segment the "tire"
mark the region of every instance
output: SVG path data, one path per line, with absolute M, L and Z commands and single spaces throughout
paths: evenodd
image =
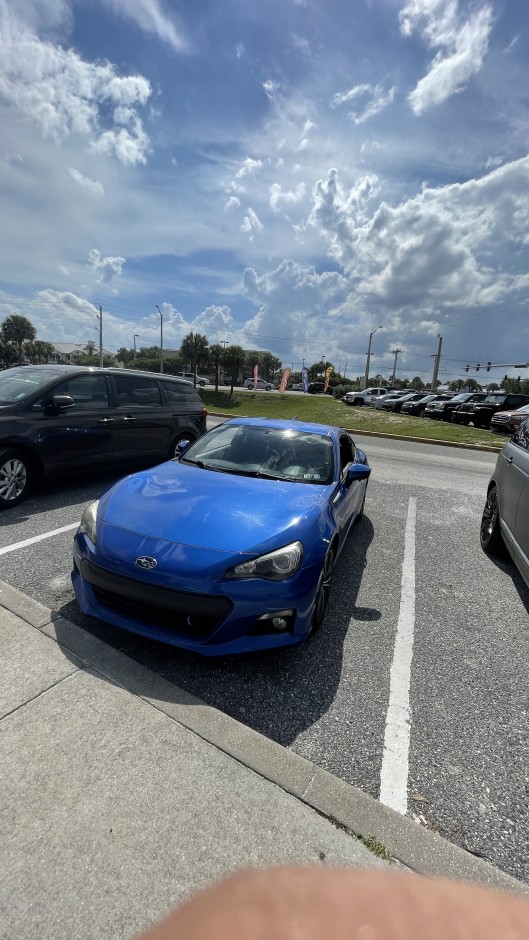
M 207 386 L 206 385 L 207 383 L 203 380 L 198 383 L 201 387 Z
M 171 460 L 179 455 L 178 446 L 179 441 L 187 440 L 192 443 L 197 439 L 195 434 L 191 432 L 188 433 L 182 432 L 174 438 L 168 450 L 167 459 Z
M 480 543 L 483 550 L 489 555 L 504 556 L 506 551 L 501 532 L 499 517 L 499 510 L 497 488 L 494 483 L 488 491 L 487 498 L 480 525 Z
M 272 386 L 271 385 L 267 385 L 266 387 L 265 385 L 265 391 L 268 391 L 272 390 Z
M 451 416 L 451 422 L 456 424 L 460 424 L 461 422 L 460 418 L 457 413 L 458 412 L 454 411 Z
M 315 599 L 310 630 L 311 634 L 315 633 L 320 627 L 323 621 L 327 607 L 331 586 L 335 559 L 333 547 L 328 552 L 324 561 Z
M 16 506 L 24 499 L 29 491 L 33 478 L 32 468 L 26 456 L 16 448 L 7 448 L 0 452 L 0 510 Z
M 362 398 L 355 398 L 353 402 L 353 405 L 357 406 L 362 407 L 364 403 Z
M 363 517 L 364 516 L 365 504 L 367 492 L 367 484 L 366 487 L 360 508 L 355 520 L 355 524 L 359 522 Z
M 252 390 L 254 389 L 254 385 L 252 384 L 247 384 L 249 385 L 245 386 L 247 389 L 248 390 Z

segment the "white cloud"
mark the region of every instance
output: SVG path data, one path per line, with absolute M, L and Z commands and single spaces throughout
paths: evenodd
M 98 284 L 108 285 L 112 281 L 114 277 L 121 275 L 123 265 L 127 259 L 117 256 L 116 257 L 108 256 L 103 258 L 97 249 L 92 249 L 89 253 L 89 260 L 87 267 L 93 272 L 99 275 L 97 279 Z
M 249 174 L 254 174 L 258 170 L 262 168 L 262 161 L 259 159 L 255 159 L 247 157 L 240 168 L 236 174 L 236 178 L 239 179 Z
M 412 0 L 400 11 L 401 32 L 408 37 L 416 30 L 420 30 L 428 45 L 439 50 L 433 60 L 429 71 L 419 82 L 409 96 L 410 105 L 415 114 L 420 114 L 432 107 L 441 103 L 465 86 L 471 76 L 480 70 L 488 50 L 488 41 L 492 26 L 493 13 L 491 5 L 486 5 L 464 20 L 459 13 L 457 0 Z
M 263 230 L 263 225 L 258 217 L 256 212 L 250 207 L 249 207 L 246 215 L 240 228 L 242 231 L 250 235 L 250 239 L 252 240 L 255 233 Z
M 395 85 L 385 92 L 381 84 L 374 86 L 370 84 L 362 83 L 343 93 L 337 93 L 333 98 L 331 104 L 334 108 L 353 101 L 358 102 L 358 106 L 348 112 L 351 119 L 357 125 L 363 123 L 378 113 L 394 101 L 396 90 Z
M 331 171 L 327 181 L 318 183 L 313 194 L 313 209 L 309 221 L 327 238 L 332 254 L 354 280 L 358 295 L 377 300 L 392 309 L 407 308 L 413 316 L 430 314 L 440 307 L 489 304 L 522 287 L 525 270 L 522 260 L 529 224 L 529 156 L 497 169 L 480 178 L 436 188 L 424 187 L 421 193 L 395 206 L 383 202 L 367 217 L 368 202 L 376 187 L 376 180 L 365 177 L 348 193 L 340 186 L 336 171 Z M 507 254 L 511 260 L 509 273 L 503 273 L 493 266 L 495 256 Z
M 83 176 L 76 168 L 68 167 L 68 172 L 72 179 L 81 187 L 88 191 L 92 195 L 98 197 L 104 197 L 104 189 L 102 185 L 99 181 L 95 181 L 88 177 Z
M 88 63 L 74 51 L 40 39 L 26 26 L 16 20 L 3 5 L 0 9 L 0 91 L 4 100 L 37 126 L 42 134 L 58 143 L 73 135 L 86 139 L 92 149 L 114 154 L 126 165 L 145 162 L 149 142 L 137 110 L 146 104 L 151 94 L 150 83 L 141 75 L 119 76 L 110 63 Z M 109 105 L 113 110 L 112 117 L 107 113 Z
M 294 191 L 290 190 L 284 191 L 279 183 L 274 183 L 270 188 L 270 196 L 269 205 L 274 213 L 278 213 L 284 205 L 290 205 L 300 203 L 305 195 L 306 189 L 305 182 L 300 182 Z
M 158 0 L 102 0 L 106 6 L 122 17 L 130 19 L 145 32 L 153 34 L 179 52 L 185 51 L 187 44 L 181 32 L 174 21 L 174 14 L 170 16 L 164 12 L 162 5 Z
M 268 80 L 263 83 L 262 86 L 267 96 L 271 101 L 275 101 L 276 92 L 278 91 L 279 87 L 278 83 Z
M 238 197 L 234 196 L 230 196 L 227 200 L 224 206 L 225 210 L 229 210 L 233 208 L 238 208 L 240 205 L 240 201 Z

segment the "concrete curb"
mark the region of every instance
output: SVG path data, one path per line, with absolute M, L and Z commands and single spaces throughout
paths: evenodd
M 417 873 L 470 881 L 486 886 L 529 896 L 529 886 L 504 873 L 485 860 L 476 857 L 409 819 L 384 806 L 372 797 L 200 700 L 132 660 L 119 651 L 0 580 L 0 605 L 58 643 L 62 649 L 108 680 L 123 687 L 225 754 L 295 797 L 340 827 L 363 839 L 374 839 L 384 847 L 390 856 Z
M 498 454 L 502 446 L 494 447 L 487 445 L 471 444 L 460 442 L 455 442 L 433 439 L 426 439 L 418 437 L 406 435 L 394 435 L 383 432 L 368 431 L 359 429 L 345 428 L 347 433 L 360 436 L 381 438 L 389 440 L 405 441 L 464 449 L 474 450 L 484 452 L 490 452 Z M 208 415 L 227 419 L 245 416 L 208 411 Z

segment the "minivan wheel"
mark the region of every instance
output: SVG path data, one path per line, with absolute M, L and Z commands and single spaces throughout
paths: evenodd
M 22 452 L 14 448 L 8 448 L 0 452 L 0 510 L 15 506 L 25 498 L 29 489 L 32 477 L 31 468 L 27 459 Z
M 499 509 L 497 487 L 493 484 L 488 492 L 485 506 L 483 512 L 480 528 L 480 541 L 482 549 L 488 554 L 493 555 L 505 555 L 505 547 L 501 533 L 499 518 Z
M 178 448 L 179 442 L 186 440 L 190 441 L 192 444 L 196 439 L 196 435 L 190 432 L 188 433 L 181 433 L 175 438 L 173 440 L 170 446 L 167 459 L 170 460 L 180 455 Z

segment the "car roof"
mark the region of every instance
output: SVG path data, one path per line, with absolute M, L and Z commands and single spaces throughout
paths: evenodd
M 325 436 L 335 436 L 341 433 L 346 433 L 343 429 L 336 426 L 326 425 L 320 423 L 299 421 L 295 419 L 282 419 L 241 417 L 230 418 L 225 424 L 232 426 L 244 426 L 249 427 L 272 428 L 278 430 L 292 430 L 318 434 Z
M 189 385 L 190 383 L 179 376 L 175 376 L 168 373 L 151 372 L 146 370 L 122 369 L 118 367 L 111 367 L 85 366 L 73 364 L 66 364 L 62 363 L 58 364 L 46 363 L 48 364 L 35 364 L 15 366 L 5 370 L 2 370 L 4 374 L 10 372 L 18 371 L 29 374 L 42 370 L 49 371 L 51 377 L 63 374 L 87 373 L 96 374 L 112 374 L 119 373 L 134 376 L 169 379 L 181 384 Z

